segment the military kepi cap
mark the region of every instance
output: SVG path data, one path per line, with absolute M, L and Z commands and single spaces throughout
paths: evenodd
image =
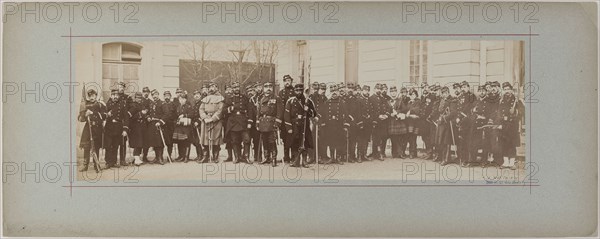
M 512 85 L 508 82 L 504 82 L 503 84 L 502 82 L 502 88 L 505 88 L 510 87 L 508 88 L 513 89 Z
M 304 84 L 300 83 L 299 83 L 295 85 L 294 88 L 296 91 L 301 90 L 303 91 L 304 89 Z
M 97 95 L 97 93 L 94 89 L 91 89 L 87 90 L 87 95 L 89 96 L 93 95 Z

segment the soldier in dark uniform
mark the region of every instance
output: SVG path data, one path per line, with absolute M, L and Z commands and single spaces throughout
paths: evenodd
M 327 86 L 323 83 L 325 89 L 321 89 L 321 84 L 315 81 L 312 85 L 313 92 L 309 96 L 315 105 L 316 110 L 317 114 L 313 119 L 311 130 L 314 132 L 313 137 L 313 142 L 318 142 L 317 137 L 321 137 L 323 135 L 322 132 L 318 132 L 317 128 L 320 120 L 322 118 L 320 113 L 323 105 L 327 99 L 327 98 L 324 94 Z M 317 156 L 320 159 L 325 158 L 322 156 L 326 154 L 323 141 L 314 147 L 317 150 L 312 149 L 310 153 L 311 160 L 309 160 L 309 163 L 317 162 L 315 160 Z M 318 150 L 319 155 L 316 154 Z
M 331 159 L 326 162 L 326 164 L 333 163 L 343 164 L 343 160 L 346 156 L 347 144 L 345 143 L 349 140 L 348 129 L 349 124 L 346 119 L 347 115 L 344 103 L 339 94 L 338 86 L 334 85 L 330 85 L 330 98 L 325 103 L 321 112 L 322 117 L 320 121 L 320 125 L 323 130 L 324 134 L 323 140 L 329 149 Z
M 143 139 L 146 126 L 146 115 L 148 111 L 147 107 L 143 102 L 144 98 L 142 93 L 136 92 L 134 96 L 134 101 L 130 104 L 129 108 L 129 112 L 131 116 L 129 123 L 130 132 L 128 136 L 129 140 L 129 147 L 133 148 L 134 164 L 138 165 L 142 164 L 142 160 L 140 159 L 142 151 L 144 147 Z
M 150 100 L 151 102 L 149 95 L 150 95 L 150 91 L 148 87 L 143 87 L 141 94 L 142 94 L 140 104 L 142 108 L 147 108 L 149 104 Z M 147 158 L 148 152 L 149 149 L 142 147 L 141 152 L 141 157 L 143 162 L 148 162 Z M 146 124 L 141 124 L 141 132 L 145 131 Z M 136 99 L 131 98 L 130 102 L 132 102 Z M 142 136 L 142 141 L 143 139 L 143 134 Z
M 291 141 L 291 146 L 290 150 L 292 154 L 292 158 L 294 161 L 291 166 L 294 167 L 308 167 L 306 163 L 306 150 L 312 148 L 313 148 L 312 136 L 309 124 L 309 120 L 317 114 L 313 102 L 304 95 L 304 85 L 300 83 L 295 85 L 294 90 L 295 95 L 289 98 L 285 106 L 284 119 L 285 127 Z
M 148 126 L 145 131 L 144 144 L 146 148 L 153 147 L 156 157 L 153 162 L 164 164 L 163 155 L 163 140 L 173 136 L 165 134 L 163 129 L 166 123 L 167 117 L 162 110 L 164 109 L 163 104 L 164 104 L 159 98 L 159 92 L 155 89 L 151 91 L 152 99 L 149 106 L 147 116 L 146 114 L 146 119 Z
M 264 93 L 259 99 L 257 111 L 257 129 L 260 134 L 260 136 L 257 144 L 263 146 L 265 160 L 260 163 L 262 164 L 271 163 L 273 167 L 277 166 L 277 144 L 276 146 L 277 131 L 283 120 L 279 118 L 283 113 L 283 109 L 278 101 L 278 97 L 275 97 L 273 93 L 273 87 L 272 83 L 268 82 L 264 84 Z
M 437 122 L 436 142 L 438 150 L 439 159 L 443 162 L 440 164 L 445 165 L 451 163 L 452 159 L 450 152 L 451 152 L 451 145 L 455 142 L 456 138 L 453 139 L 454 128 L 454 122 L 451 120 L 455 118 L 456 110 L 456 101 L 450 94 L 448 87 L 444 86 L 441 90 L 442 96 L 437 110 L 439 116 Z
M 260 83 L 256 83 L 255 85 L 250 86 L 249 90 L 255 92 L 250 98 L 250 102 L 254 112 L 255 112 L 255 121 L 250 129 L 250 135 L 253 149 L 254 155 L 253 163 L 261 163 L 263 160 L 263 155 L 261 154 L 262 150 L 259 145 L 260 137 L 260 133 L 258 130 L 258 123 L 257 119 L 260 105 L 260 100 L 263 95 L 262 91 L 262 87 L 260 87 L 260 95 L 257 90 Z
M 502 117 L 499 111 L 499 104 L 501 100 L 501 95 L 499 94 L 499 90 L 500 84 L 496 81 L 490 82 L 486 85 L 486 89 L 490 89 L 484 101 L 486 105 L 485 108 L 485 116 L 488 120 L 486 126 L 488 126 L 484 129 L 485 139 L 485 143 L 484 147 L 488 153 L 486 164 L 483 165 L 484 167 L 490 164 L 493 166 L 499 166 L 501 165 L 500 161 L 502 161 L 502 149 L 500 137 L 501 137 L 501 129 L 498 127 L 501 123 Z
M 194 94 L 194 101 L 192 104 L 192 111 L 190 115 L 191 120 L 193 125 L 191 131 L 192 129 L 191 136 L 191 144 L 193 144 L 195 148 L 197 157 L 194 160 L 198 162 L 200 161 L 203 154 L 203 147 L 200 142 L 200 127 L 201 121 L 199 113 L 199 109 L 201 104 L 201 100 L 203 97 L 201 91 L 195 89 Z
M 184 92 L 179 96 L 178 101 L 178 106 L 176 110 L 176 114 L 177 118 L 175 124 L 174 132 L 172 136 L 171 136 L 178 147 L 178 158 L 174 161 L 182 161 L 185 163 L 187 163 L 189 159 L 190 141 L 192 137 L 192 119 L 196 114 L 194 109 L 190 102 L 187 99 L 187 94 Z
M 516 148 L 520 146 L 519 122 L 521 113 L 524 111 L 524 106 L 520 100 L 518 100 L 513 91 L 512 85 L 508 82 L 504 82 L 502 85 L 503 91 L 503 95 L 499 105 L 499 111 L 502 117 L 500 126 L 501 134 L 501 138 L 502 154 L 504 163 L 502 164 L 501 168 L 509 168 L 514 170 L 518 167 L 515 166 Z
M 223 140 L 225 144 L 225 147 L 227 151 L 227 157 L 225 161 L 223 162 L 228 162 L 233 161 L 233 145 L 231 142 L 231 136 L 227 133 L 229 133 L 228 127 L 226 122 L 228 121 L 227 119 L 228 115 L 223 112 L 222 113 L 223 121 L 222 126 L 224 129 L 225 134 L 224 135 Z M 223 103 L 227 102 L 228 100 L 232 95 L 231 87 L 228 83 L 226 86 L 225 84 L 225 88 L 223 96 L 224 97 L 224 101 Z M 235 159 L 238 160 L 240 159 Z
M 363 121 L 362 116 L 365 109 L 360 103 L 359 93 L 355 93 L 357 87 L 353 83 L 349 83 L 347 89 L 347 96 L 344 102 L 344 106 L 347 115 L 346 120 L 348 124 L 348 149 L 347 162 L 353 163 L 358 160 L 357 148 L 359 133 L 359 127 L 358 123 Z M 360 91 L 360 88 L 357 90 Z
M 386 109 L 386 114 L 388 118 L 390 116 L 392 111 L 392 107 L 390 103 L 391 101 L 391 97 L 388 93 L 388 88 L 387 84 L 383 83 L 381 85 L 381 91 L 382 103 L 382 107 Z M 381 136 L 381 157 L 383 158 L 387 158 L 386 153 L 387 143 L 390 138 L 390 136 L 388 130 L 382 130 L 381 132 L 380 130 Z M 384 123 L 380 126 L 383 127 L 389 128 L 389 124 L 390 120 L 387 119 L 379 123 Z
M 284 85 L 283 89 L 279 91 L 278 98 L 279 96 L 279 101 L 282 105 L 281 106 L 283 109 L 289 98 L 294 96 L 294 88 L 292 84 L 294 79 L 289 75 L 285 75 L 283 78 Z M 287 130 L 282 127 L 280 130 L 280 134 L 284 144 L 284 152 L 283 161 L 287 162 L 291 161 L 290 148 L 291 150 L 291 135 L 287 133 Z M 279 117 L 283 119 L 283 115 Z
M 99 151 L 102 146 L 103 122 L 106 117 L 106 106 L 102 103 L 97 101 L 97 91 L 90 89 L 86 91 L 87 98 L 85 101 L 84 105 L 80 106 L 80 112 L 79 110 L 78 120 L 85 123 L 81 136 L 79 147 L 84 150 L 83 168 L 79 170 L 80 172 L 87 171 L 92 148 L 96 156 L 99 157 Z M 99 164 L 96 168 L 96 162 L 94 162 L 94 169 L 100 168 Z M 94 143 L 92 146 L 92 138 Z M 96 172 L 100 172 L 97 169 Z
M 126 138 L 129 130 L 129 125 L 128 100 L 124 93 L 124 84 L 119 84 L 117 89 L 111 91 L 111 97 L 107 103 L 107 119 L 105 131 L 105 138 L 107 147 L 106 158 L 107 168 L 114 167 L 118 168 L 119 167 L 126 164 L 125 153 Z M 120 163 L 117 163 L 117 154 L 119 154 L 119 159 Z
M 478 87 L 477 98 L 473 105 L 472 109 L 469 116 L 471 123 L 471 127 L 469 131 L 469 137 L 470 141 L 469 145 L 470 157 L 466 165 L 470 167 L 477 165 L 481 165 L 483 159 L 483 161 L 487 160 L 487 151 L 485 150 L 484 143 L 485 138 L 483 126 L 487 124 L 487 118 L 485 117 L 486 107 L 484 100 L 486 96 L 486 87 L 482 85 Z
M 373 149 L 372 157 L 381 161 L 383 161 L 383 153 L 386 147 L 383 143 L 385 138 L 387 137 L 388 131 L 389 116 L 391 115 L 391 107 L 388 103 L 387 97 L 383 95 L 382 91 L 386 88 L 379 84 L 375 85 L 376 90 L 375 94 L 370 97 L 369 100 L 372 108 L 372 112 L 371 116 L 373 125 L 373 131 L 372 136 L 373 140 L 372 151 Z
M 440 114 L 439 109 L 439 105 L 441 101 L 441 93 L 440 89 L 442 88 L 435 84 L 430 86 L 430 91 L 431 91 L 430 95 L 431 103 L 431 110 L 429 115 L 426 119 L 427 122 L 430 123 L 430 129 L 429 140 L 431 147 L 431 152 L 427 159 L 433 160 L 434 162 L 440 160 L 439 153 L 439 148 L 437 144 L 437 134 L 439 126 L 437 122 L 439 118 Z
M 467 81 L 460 82 L 461 93 L 459 97 L 458 108 L 458 112 L 456 120 L 457 129 L 458 133 L 457 152 L 459 158 L 462 159 L 462 167 L 466 167 L 472 160 L 472 156 L 470 152 L 471 146 L 470 147 L 471 139 L 470 137 L 471 133 L 472 122 L 470 116 L 473 107 L 476 100 L 476 96 L 470 91 L 470 87 Z
M 420 120 L 421 125 L 419 134 L 421 137 L 424 144 L 425 155 L 422 157 L 428 159 L 432 156 L 432 150 L 431 131 L 435 129 L 435 125 L 431 123 L 429 117 L 431 114 L 433 107 L 433 94 L 429 94 L 429 87 L 426 83 L 422 84 L 423 90 L 422 88 L 421 103 L 421 109 L 423 117 Z
M 233 92 L 230 97 L 226 98 L 225 105 L 225 112 L 227 120 L 226 123 L 226 134 L 230 134 L 233 150 L 235 157 L 234 163 L 241 161 L 249 164 L 250 144 L 250 138 L 249 131 L 254 124 L 254 107 L 248 97 L 240 92 L 240 86 L 238 82 L 234 82 L 232 85 Z M 241 149 L 243 144 L 243 150 Z
M 178 100 L 171 100 L 171 95 L 170 91 L 166 91 L 163 93 L 164 101 L 162 105 L 161 104 L 161 109 L 163 117 L 165 124 L 161 126 L 163 130 L 163 134 L 168 137 L 165 137 L 165 143 L 167 146 L 167 152 L 170 158 L 172 156 L 173 144 L 172 136 L 174 132 L 175 125 L 175 121 L 177 120 L 176 110 L 178 106 Z M 152 130 L 153 125 L 148 125 Z M 182 93 L 178 93 L 177 96 L 178 96 Z M 148 109 L 150 106 L 148 104 Z
M 370 86 L 364 85 L 361 89 L 362 91 L 358 94 L 356 107 L 361 110 L 359 116 L 355 117 L 357 132 L 357 162 L 360 163 L 365 160 L 369 160 L 366 157 L 368 144 L 370 140 L 372 131 L 371 118 L 371 108 L 369 103 L 370 91 Z M 357 91 L 359 90 L 357 86 Z

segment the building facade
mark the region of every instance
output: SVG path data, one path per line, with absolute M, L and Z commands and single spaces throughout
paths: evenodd
M 475 86 L 486 81 L 511 82 L 514 86 L 523 86 L 523 42 L 517 41 L 478 41 L 468 40 L 452 41 L 430 40 L 348 40 L 310 41 L 285 41 L 278 57 L 276 78 L 281 79 L 283 75 L 288 74 L 304 80 L 305 83 L 317 81 L 326 83 L 349 82 L 369 85 L 373 86 L 377 83 L 400 86 L 417 86 L 424 82 L 431 84 L 447 85 L 465 80 Z

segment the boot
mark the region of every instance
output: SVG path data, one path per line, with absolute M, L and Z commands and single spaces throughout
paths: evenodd
M 159 148 L 161 149 L 155 149 L 156 157 L 158 161 L 161 165 L 164 165 L 165 164 L 164 160 L 165 161 L 163 157 L 163 148 Z
M 178 155 L 178 157 L 173 161 L 178 162 L 179 162 L 183 160 L 183 156 L 185 153 L 185 151 L 179 142 L 177 145 Z
M 143 148 L 142 150 L 143 152 L 142 157 L 142 161 L 145 162 L 149 162 L 148 158 L 147 157 L 148 152 L 149 148 Z
M 269 151 L 270 153 L 269 155 L 271 163 L 272 163 L 272 167 L 277 167 L 277 149 L 276 148 Z
M 202 159 L 197 162 L 199 163 L 207 163 L 209 160 L 209 152 L 208 150 L 204 150 L 202 153 Z M 205 148 L 206 149 L 207 149 L 206 145 Z
M 307 160 L 308 157 L 306 153 L 302 153 L 304 154 L 299 154 L 299 158 L 301 158 L 305 160 L 301 160 L 301 167 L 308 168 L 309 168 Z
M 250 145 L 249 143 L 245 143 L 244 146 L 244 148 L 242 154 L 243 159 L 246 164 L 251 164 L 250 160 L 249 162 Z
M 188 163 L 189 159 L 188 155 L 187 153 L 190 148 L 190 146 L 186 146 L 188 147 L 183 147 L 184 149 L 184 154 L 185 152 L 183 160 L 184 163 Z
M 228 162 L 233 161 L 232 150 L 231 148 L 227 148 L 227 153 L 228 155 L 227 159 L 223 162 Z M 236 160 L 237 162 L 237 157 Z
M 79 170 L 79 172 L 83 172 L 88 170 L 89 158 L 89 157 L 85 158 L 84 157 L 83 168 Z
M 232 146 L 234 147 L 233 149 L 234 157 L 235 157 L 233 162 L 234 164 L 238 164 L 240 160 L 241 150 L 239 145 L 235 145 L 237 146 Z
M 200 145 L 196 145 L 196 150 L 197 156 L 194 160 L 194 161 L 198 161 L 197 162 L 201 160 L 203 153 L 202 154 L 202 149 Z
M 342 161 L 342 156 L 337 156 L 336 160 L 339 165 L 343 165 L 344 163 Z
M 289 156 L 290 154 L 290 148 L 284 146 L 284 154 L 283 161 L 286 162 L 291 162 L 291 160 Z M 293 156 L 292 157 L 293 159 Z
M 213 151 L 211 161 L 215 160 L 214 161 L 215 163 L 219 163 L 219 160 L 218 160 L 220 149 L 213 149 Z
M 364 158 L 364 154 L 360 153 L 359 152 L 357 159 L 357 163 L 362 163 L 362 162 Z
M 268 164 L 272 163 L 272 161 L 271 154 L 272 154 L 271 150 L 269 150 L 265 149 L 264 151 L 263 149 L 263 154 L 264 160 L 259 163 L 262 164 Z
M 294 159 L 293 162 L 290 160 L 290 167 L 299 167 L 300 165 L 300 154 L 299 156 L 298 152 L 292 152 L 292 159 Z

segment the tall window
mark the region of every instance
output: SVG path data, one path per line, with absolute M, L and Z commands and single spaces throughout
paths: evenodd
M 428 73 L 427 65 L 428 57 L 427 53 L 428 47 L 427 41 L 423 40 L 410 40 L 410 82 L 414 84 L 419 84 L 422 82 L 428 82 Z
M 122 82 L 126 83 L 128 87 L 128 91 L 139 90 L 141 89 L 137 89 L 139 79 L 138 73 L 141 62 L 141 47 L 133 44 L 125 43 L 111 43 L 103 45 L 102 64 L 102 74 L 103 82 L 102 88 L 103 90 L 102 95 L 105 99 L 109 99 L 111 87 L 115 86 L 117 82 Z

